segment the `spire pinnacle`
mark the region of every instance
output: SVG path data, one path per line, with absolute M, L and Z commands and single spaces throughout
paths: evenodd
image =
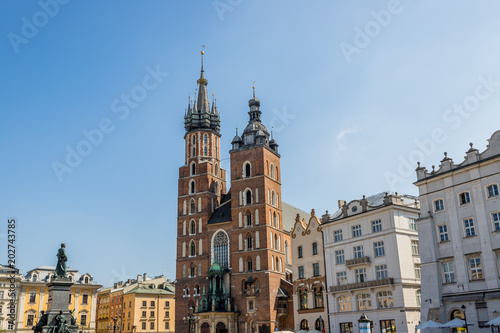
M 255 100 L 255 81 L 253 81 L 253 97 Z

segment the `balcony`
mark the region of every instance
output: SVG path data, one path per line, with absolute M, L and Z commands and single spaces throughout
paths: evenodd
M 346 267 L 347 267 L 364 264 L 366 263 L 370 263 L 370 257 L 366 256 L 364 257 L 347 260 L 346 261 L 345 263 Z
M 330 286 L 329 291 L 333 293 L 343 291 L 358 289 L 368 288 L 393 284 L 393 278 L 386 278 L 388 279 L 375 280 L 357 283 L 353 283 L 349 284 L 334 286 Z

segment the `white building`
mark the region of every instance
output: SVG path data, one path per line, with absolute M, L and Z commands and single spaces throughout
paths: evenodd
M 415 220 L 419 218 L 419 210 L 418 201 L 412 197 L 380 193 L 376 195 L 347 203 L 339 201 L 339 210 L 332 216 L 324 215 L 322 220 L 325 254 L 326 277 L 328 288 L 328 306 L 330 326 L 330 332 L 359 332 L 358 320 L 364 312 L 371 321 L 372 332 L 388 333 L 393 332 L 413 332 L 420 319 L 420 265 L 418 235 Z
M 293 228 L 291 232 L 291 239 L 293 270 L 293 299 L 295 312 L 294 315 L 294 327 L 296 332 L 302 329 L 309 330 L 315 329 L 320 331 L 324 329 L 328 333 L 328 317 L 326 303 L 326 288 L 324 260 L 322 228 L 319 220 L 315 215 L 314 209 L 312 210 L 310 220 L 306 223 L 306 219 L 300 220 L 300 215 L 298 214 Z
M 8 331 L 13 331 L 15 328 L 15 311 L 14 315 L 10 315 L 12 309 L 17 310 L 20 284 L 22 276 L 19 272 L 19 270 L 12 266 L 0 265 L 0 332 Z
M 421 248 L 422 270 L 423 279 L 422 284 L 422 321 L 431 320 L 446 322 L 456 317 L 463 318 L 462 306 L 465 306 L 466 319 L 477 324 L 469 328 L 471 332 L 485 332 L 490 330 L 482 327 L 485 322 L 500 315 L 500 199 L 499 195 L 500 179 L 500 131 L 496 131 L 491 138 L 487 149 L 481 153 L 472 147 L 466 152 L 465 160 L 458 165 L 445 155 L 438 170 L 428 172 L 426 168 L 419 166 L 416 171 L 418 180 L 415 184 L 419 188 L 422 217 L 418 222 Z

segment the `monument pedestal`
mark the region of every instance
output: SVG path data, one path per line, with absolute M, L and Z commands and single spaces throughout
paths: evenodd
M 75 333 L 79 330 L 75 320 L 68 308 L 69 302 L 70 288 L 73 284 L 67 277 L 56 277 L 54 280 L 47 284 L 48 290 L 48 309 L 45 315 L 45 319 L 41 318 L 40 319 L 44 324 L 38 332 L 47 333 Z

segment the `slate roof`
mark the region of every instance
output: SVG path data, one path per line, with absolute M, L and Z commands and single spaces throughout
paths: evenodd
M 310 214 L 300 209 L 288 204 L 284 202 L 282 202 L 283 218 L 283 227 L 284 231 L 290 232 L 292 229 L 295 223 L 295 219 L 297 214 L 300 214 L 300 220 L 305 219 L 308 223 L 311 216 Z
M 223 198 L 220 205 L 218 206 L 212 215 L 208 222 L 208 224 L 214 224 L 231 221 L 231 192 L 229 191 Z

